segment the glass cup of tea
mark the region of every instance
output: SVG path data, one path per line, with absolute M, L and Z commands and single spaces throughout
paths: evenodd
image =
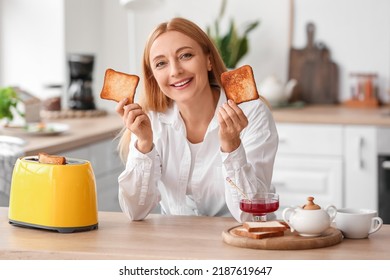
M 254 221 L 263 222 L 267 221 L 267 214 L 274 212 L 279 209 L 279 195 L 275 193 L 261 192 L 256 193 L 248 193 L 242 196 L 240 200 L 240 209 L 244 212 L 252 214 Z

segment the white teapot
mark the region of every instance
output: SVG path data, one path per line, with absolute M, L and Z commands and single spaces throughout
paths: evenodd
M 328 229 L 335 218 L 337 213 L 336 207 L 332 205 L 328 206 L 324 210 L 313 202 L 314 198 L 312 197 L 308 197 L 308 203 L 302 207 L 292 208 L 288 208 L 284 209 L 282 215 L 285 222 L 290 226 L 291 232 L 296 231 L 302 236 L 308 237 L 312 237 L 319 236 L 327 229 Z
M 281 81 L 274 75 L 271 75 L 266 78 L 260 83 L 259 88 L 260 94 L 267 99 L 269 103 L 273 106 L 278 106 L 286 103 L 290 97 L 295 87 L 298 83 L 297 80 L 293 79 L 289 80 L 286 85 L 283 85 Z

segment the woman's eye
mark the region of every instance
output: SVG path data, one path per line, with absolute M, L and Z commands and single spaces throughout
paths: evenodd
M 181 55 L 180 58 L 181 59 L 189 59 L 193 57 L 194 56 L 190 53 L 185 53 Z
M 155 65 L 155 68 L 162 68 L 165 64 L 165 62 L 161 61 L 159 63 L 158 61 Z

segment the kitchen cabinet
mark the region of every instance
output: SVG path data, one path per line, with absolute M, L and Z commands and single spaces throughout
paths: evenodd
M 377 135 L 378 127 L 371 125 L 314 124 L 292 123 L 276 123 L 279 135 L 279 149 L 275 161 L 273 183 L 281 198 L 281 208 L 293 205 L 304 205 L 306 196 L 314 196 L 317 203 L 322 206 L 333 204 L 338 208 L 345 207 L 378 209 L 377 160 Z
M 377 209 L 378 207 L 378 195 L 377 176 L 378 172 L 377 167 L 377 128 L 373 126 L 346 126 L 344 132 L 345 162 L 345 207 Z
M 99 211 L 121 211 L 118 200 L 118 185 L 117 180 L 124 167 L 116 150 L 117 142 L 111 139 L 105 140 L 86 146 L 64 152 L 63 155 L 67 157 L 83 159 L 90 161 L 95 175 L 98 201 L 98 207 Z
M 288 124 L 277 123 L 277 128 L 279 135 L 279 148 L 276 157 L 273 178 L 273 183 L 280 196 L 280 209 L 291 206 L 302 205 L 306 202 L 306 197 L 311 196 L 315 197 L 315 202 L 320 205 L 324 206 L 332 204 L 338 207 L 342 207 L 343 165 L 343 131 L 341 126 L 337 125 Z

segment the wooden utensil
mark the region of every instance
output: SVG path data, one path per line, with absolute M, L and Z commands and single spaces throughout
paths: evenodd
M 240 192 L 243 197 L 249 201 L 251 201 L 247 195 L 242 191 L 244 190 L 242 190 L 228 177 L 226 177 L 226 179 L 229 183 L 229 184 Z
M 300 100 L 310 104 L 332 104 L 338 102 L 338 65 L 332 61 L 330 57 L 330 51 L 323 43 L 315 44 L 314 40 L 315 26 L 313 23 L 308 23 L 306 27 L 307 37 L 307 44 L 305 48 L 301 49 L 290 48 L 289 75 L 289 79 L 296 79 L 298 82 L 298 90 L 293 97 L 293 101 Z
M 343 235 L 338 229 L 331 227 L 324 232 L 321 236 L 315 237 L 304 237 L 300 236 L 295 232 L 285 231 L 285 235 L 278 237 L 272 237 L 260 239 L 255 239 L 238 235 L 234 233 L 234 229 L 242 227 L 241 225 L 229 229 L 222 232 L 222 238 L 224 242 L 232 246 L 255 249 L 272 250 L 300 250 L 320 248 L 336 245 L 343 240 Z

